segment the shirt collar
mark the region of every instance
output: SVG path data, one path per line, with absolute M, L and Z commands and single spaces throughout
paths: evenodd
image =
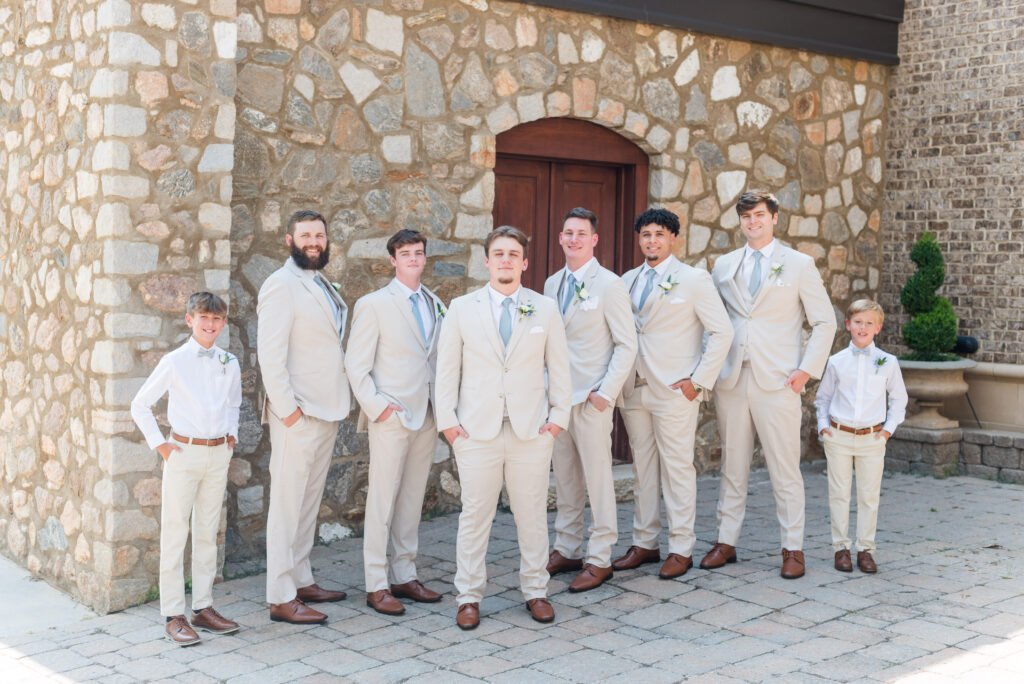
M 201 350 L 205 351 L 205 348 L 201 346 L 195 338 L 195 337 L 190 335 L 189 339 L 184 343 L 183 347 L 187 349 L 193 353 L 197 353 Z M 210 349 L 219 350 L 219 347 L 215 344 L 210 347 Z
M 301 277 L 312 279 L 315 279 L 316 275 L 319 272 L 316 270 L 310 270 L 301 268 L 294 260 L 294 258 L 290 258 L 296 269 L 299 273 Z
M 663 277 L 670 264 L 674 257 L 671 255 L 655 267 L 651 267 L 645 262 L 643 270 L 640 275 L 642 277 L 647 277 L 647 272 L 650 270 L 654 270 L 658 277 Z
M 585 264 L 575 271 L 570 270 L 566 265 L 567 275 L 572 275 L 578 283 L 583 281 L 587 272 L 588 272 L 592 265 L 597 263 L 596 257 L 593 257 L 585 263 Z
M 415 291 L 411 289 L 403 283 L 396 278 L 394 278 L 393 281 L 399 288 L 402 292 L 406 299 L 415 294 L 418 294 L 422 292 L 422 283 Z
M 848 348 L 852 356 L 862 355 L 871 356 L 874 354 L 876 348 L 873 342 L 866 347 L 862 349 L 859 348 L 851 342 L 848 347 Z
M 504 295 L 492 288 L 488 283 L 487 288 L 492 306 L 500 307 L 507 296 L 512 298 L 514 307 L 518 305 L 522 287 L 517 288 L 511 295 Z
M 744 261 L 752 257 L 754 251 L 759 251 L 765 261 L 769 261 L 773 254 L 776 244 L 776 240 L 773 238 L 770 242 L 759 250 L 755 250 L 750 247 L 749 244 L 745 245 L 744 250 Z

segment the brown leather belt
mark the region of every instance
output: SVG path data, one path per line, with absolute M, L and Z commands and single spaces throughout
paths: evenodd
M 830 425 L 834 428 L 838 429 L 842 431 L 856 435 L 863 435 L 881 431 L 883 426 L 881 423 L 871 427 L 859 428 L 855 428 L 839 424 L 833 420 L 830 419 Z
M 210 446 L 208 447 L 218 446 L 226 442 L 226 437 L 222 437 L 214 439 L 202 439 L 185 437 L 172 432 L 171 437 L 175 440 L 182 443 L 199 446 Z

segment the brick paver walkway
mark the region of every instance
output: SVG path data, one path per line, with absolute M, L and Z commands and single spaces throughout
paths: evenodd
M 655 565 L 617 574 L 607 585 L 586 594 L 568 594 L 565 575 L 553 579 L 549 588 L 557 619 L 551 626 L 532 622 L 518 592 L 518 557 L 511 515 L 501 512 L 496 521 L 488 561 L 490 580 L 479 629 L 464 633 L 454 626 L 455 600 L 451 583 L 457 514 L 425 522 L 421 529 L 420 579 L 446 595 L 438 605 L 409 604 L 405 616 L 387 618 L 366 607 L 361 589 L 361 539 L 351 539 L 315 549 L 317 576 L 325 585 L 349 590 L 349 600 L 320 607 L 331 617 L 328 625 L 305 628 L 269 622 L 262 575 L 225 582 L 214 589 L 217 608 L 244 626 L 235 636 L 207 636 L 199 646 L 182 649 L 162 639 L 163 624 L 155 603 L 45 632 L 0 640 L 0 681 L 99 681 L 105 683 L 166 680 L 248 682 L 409 681 L 426 682 L 665 681 L 807 681 L 1024 682 L 1024 487 L 966 478 L 934 479 L 899 474 L 884 479 L 877 575 L 842 574 L 831 569 L 825 477 L 818 466 L 807 470 L 807 576 L 791 582 L 779 578 L 778 531 L 770 487 L 764 473 L 754 474 L 739 563 L 718 571 L 692 570 L 677 581 L 658 580 Z M 715 539 L 714 509 L 718 480 L 704 477 L 699 481 L 698 558 Z M 620 506 L 620 552 L 628 545 L 632 505 Z

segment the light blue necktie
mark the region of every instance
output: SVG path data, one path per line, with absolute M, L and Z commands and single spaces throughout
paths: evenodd
M 424 322 L 420 311 L 419 302 L 419 298 L 417 293 L 414 293 L 408 297 L 412 310 L 413 315 L 418 325 L 424 341 L 426 341 L 427 337 Z
M 748 285 L 748 291 L 752 297 L 758 290 L 760 286 L 762 277 L 761 262 L 762 254 L 758 251 L 753 251 L 754 264 Z
M 569 274 L 566 286 L 566 290 L 561 309 L 563 314 L 566 312 L 575 293 L 576 280 L 573 274 Z
M 653 268 L 648 270 L 646 277 L 646 282 L 643 291 L 642 291 L 638 309 L 642 310 L 646 302 L 654 287 L 654 280 L 656 276 L 656 272 Z
M 501 337 L 504 345 L 507 346 L 511 336 L 512 330 L 512 309 L 513 301 L 511 297 L 506 297 L 502 303 L 503 310 L 500 318 L 499 331 Z
M 341 322 L 340 319 L 340 310 L 330 292 L 330 287 L 323 278 L 317 275 L 313 278 L 323 291 L 333 314 L 336 328 L 340 329 Z

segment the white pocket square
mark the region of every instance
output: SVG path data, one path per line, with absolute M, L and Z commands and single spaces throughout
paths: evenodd
M 585 311 L 590 310 L 596 309 L 598 304 L 598 297 L 592 296 L 586 300 L 585 300 L 580 303 L 580 309 Z
M 539 334 L 544 332 L 544 328 L 543 327 L 538 325 L 533 327 L 529 330 L 529 334 Z
M 677 297 L 670 299 L 670 304 L 674 305 L 681 304 L 685 303 L 687 301 L 683 298 Z

